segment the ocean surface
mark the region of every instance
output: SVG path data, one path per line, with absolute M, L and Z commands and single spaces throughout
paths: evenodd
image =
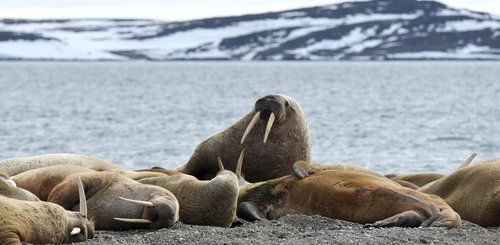
M 478 152 L 476 161 L 500 158 L 500 62 L 0 62 L 0 159 L 58 152 L 70 152 L 91 155 L 134 169 L 155 166 L 173 168 L 187 161 L 198 143 L 215 132 L 223 129 L 250 111 L 257 99 L 271 93 L 286 94 L 296 99 L 304 110 L 311 130 L 314 161 L 322 163 L 353 163 L 384 173 L 437 172 L 447 173 L 453 170 L 473 152 Z

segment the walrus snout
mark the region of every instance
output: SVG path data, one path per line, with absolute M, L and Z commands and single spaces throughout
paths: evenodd
M 260 112 L 260 118 L 266 121 L 268 120 L 272 112 L 273 113 L 275 114 L 276 118 L 280 119 L 284 116 L 285 112 L 285 108 L 287 103 L 284 99 L 278 96 L 274 95 L 268 95 L 256 101 L 255 106 L 255 112 Z
M 149 207 L 145 207 L 144 209 L 142 218 L 148 220 L 152 221 L 150 228 L 154 229 L 167 228 L 171 227 L 175 223 L 179 220 L 179 206 L 178 202 L 167 198 L 161 197 L 157 197 L 149 201 L 154 205 Z
M 71 211 L 67 211 L 69 219 L 68 220 L 69 235 L 63 243 L 72 243 L 83 242 L 94 237 L 95 227 L 93 221 L 89 221 L 88 219 L 84 217 L 78 212 Z
M 248 135 L 260 119 L 267 122 L 263 139 L 263 143 L 267 142 L 271 130 L 276 118 L 278 122 L 286 118 L 286 106 L 290 105 L 287 99 L 282 96 L 276 95 L 269 95 L 257 100 L 254 108 L 255 112 L 253 117 L 245 130 L 240 142 L 240 144 L 243 144 Z

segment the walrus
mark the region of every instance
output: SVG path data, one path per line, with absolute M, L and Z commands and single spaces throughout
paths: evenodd
M 448 175 L 434 181 L 428 183 L 417 190 L 425 193 L 434 194 L 442 198 L 465 220 L 475 223 L 484 227 L 489 227 L 500 226 L 500 158 L 482 162 L 469 166 L 460 168 Z
M 94 237 L 94 228 L 93 223 L 86 218 L 85 197 L 80 183 L 77 183 L 79 192 L 81 208 L 79 212 L 68 211 L 56 204 L 40 201 L 29 201 L 14 199 L 19 196 L 14 192 L 8 194 L 14 194 L 10 197 L 0 195 L 0 240 L 2 244 L 21 244 L 21 242 L 25 242 L 37 244 L 56 244 L 82 242 Z
M 178 198 L 180 205 L 180 221 L 185 224 L 204 225 L 230 227 L 236 219 L 236 213 L 237 201 L 239 192 L 238 179 L 234 173 L 224 169 L 222 162 L 220 162 L 220 170 L 214 178 L 210 180 L 202 181 L 193 176 L 184 174 L 177 174 L 167 170 L 157 168 L 153 169 L 137 170 L 142 173 L 134 177 L 138 182 L 162 187 L 172 192 Z
M 199 144 L 188 161 L 176 170 L 183 173 L 192 175 L 201 180 L 212 179 L 218 171 L 217 157 L 221 156 L 228 170 L 234 171 L 236 167 L 236 160 L 242 149 L 246 149 L 246 160 L 252 164 L 245 165 L 244 170 L 245 176 L 248 181 L 254 182 L 266 180 L 290 174 L 293 163 L 299 160 L 309 161 L 311 157 L 311 138 L 307 121 L 300 105 L 291 97 L 279 94 L 271 94 L 257 100 L 253 109 L 242 118 L 226 128 L 210 136 Z
M 166 189 L 151 185 L 142 184 L 118 173 L 106 171 L 97 171 L 77 166 L 55 165 L 26 171 L 11 177 L 16 182 L 18 186 L 31 192 L 44 201 L 56 203 L 69 210 L 75 210 L 79 208 L 77 201 L 79 197 L 72 191 L 76 186 L 74 179 L 81 177 L 87 198 L 89 217 L 95 221 L 95 228 L 101 230 L 157 229 L 171 227 L 179 218 L 179 204 L 175 196 Z
M 162 187 L 170 191 L 176 196 L 179 203 L 179 216 L 180 221 L 186 224 L 201 225 L 224 226 L 228 226 L 228 221 L 234 217 L 238 185 L 234 183 L 236 178 L 233 172 L 227 171 L 216 176 L 213 180 L 207 181 L 200 181 L 193 177 L 179 172 L 162 169 L 144 170 L 142 171 L 158 171 L 162 173 L 141 173 L 129 170 L 107 161 L 93 157 L 79 154 L 57 153 L 26 157 L 11 158 L 0 162 L 0 171 L 9 174 L 18 174 L 31 170 L 38 169 L 49 166 L 67 166 L 66 170 L 70 173 L 76 173 L 80 167 L 91 170 L 115 172 L 132 179 Z M 101 222 L 96 221 L 98 229 L 102 229 Z M 30 183 L 29 178 L 27 178 L 26 183 Z M 49 195 L 44 193 L 44 197 Z M 105 216 L 107 219 L 112 217 Z
M 239 194 L 237 215 L 241 218 L 252 221 L 257 220 L 276 219 L 287 214 L 294 214 L 317 215 L 364 224 L 368 227 L 386 227 L 397 226 L 408 227 L 427 226 L 452 228 L 460 226 L 461 218 L 447 203 L 437 196 L 421 193 L 412 189 L 400 186 L 386 178 L 363 172 L 346 170 L 322 170 L 301 179 L 294 175 L 290 175 L 275 179 L 252 184 L 242 180 Z M 238 177 L 242 178 L 241 173 L 237 173 Z M 298 164 L 308 164 L 303 161 Z
M 30 170 L 45 167 L 57 165 L 66 165 L 77 166 L 99 171 L 109 171 L 119 173 L 127 173 L 131 171 L 109 162 L 95 157 L 85 155 L 68 153 L 56 153 L 52 154 L 47 154 L 24 157 L 16 157 L 7 159 L 0 161 L 0 173 L 8 177 Z

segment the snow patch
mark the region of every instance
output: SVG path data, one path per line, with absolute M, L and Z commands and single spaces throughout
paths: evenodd
M 500 22 L 496 21 L 492 21 L 468 20 L 462 20 L 460 21 L 448 21 L 444 23 L 444 25 L 436 28 L 436 32 L 445 32 L 460 31 L 458 32 L 465 31 L 472 31 L 486 29 L 488 28 L 493 29 L 500 29 Z

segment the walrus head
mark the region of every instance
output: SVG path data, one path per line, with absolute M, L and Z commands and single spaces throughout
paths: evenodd
M 274 123 L 281 123 L 285 121 L 287 117 L 293 112 L 298 112 L 303 114 L 298 103 L 291 98 L 284 95 L 275 94 L 271 95 L 268 95 L 261 98 L 256 101 L 254 108 L 255 113 L 247 127 L 241 139 L 240 143 L 243 144 L 251 131 L 257 123 L 262 123 L 266 125 L 265 131 L 263 137 L 263 143 L 266 143 Z
M 64 242 L 65 243 L 72 243 L 85 241 L 89 238 L 93 238 L 95 226 L 94 222 L 87 219 L 88 214 L 87 211 L 87 206 L 85 193 L 82 182 L 79 176 L 76 179 L 78 189 L 79 205 L 79 212 L 70 211 L 66 211 L 68 218 L 66 227 L 68 236 Z
M 93 172 L 89 173 L 80 173 L 70 176 L 53 188 L 47 200 L 59 204 L 67 209 L 76 210 L 80 207 L 76 204 L 77 196 L 70 192 L 74 186 L 74 178 L 81 177 L 89 205 L 89 214 L 96 219 L 96 229 L 122 230 L 133 229 L 156 229 L 170 227 L 179 220 L 179 203 L 173 194 L 167 190 L 160 187 L 150 185 L 146 185 L 130 179 L 119 174 L 110 172 Z
M 289 199 L 289 192 L 286 188 L 286 182 L 281 180 L 286 177 L 255 183 L 247 182 L 244 178 L 242 172 L 242 165 L 244 157 L 244 149 L 240 154 L 237 164 L 236 175 L 239 179 L 240 191 L 238 198 L 237 217 L 241 218 L 248 221 L 265 220 L 270 220 L 279 218 L 287 214 Z

